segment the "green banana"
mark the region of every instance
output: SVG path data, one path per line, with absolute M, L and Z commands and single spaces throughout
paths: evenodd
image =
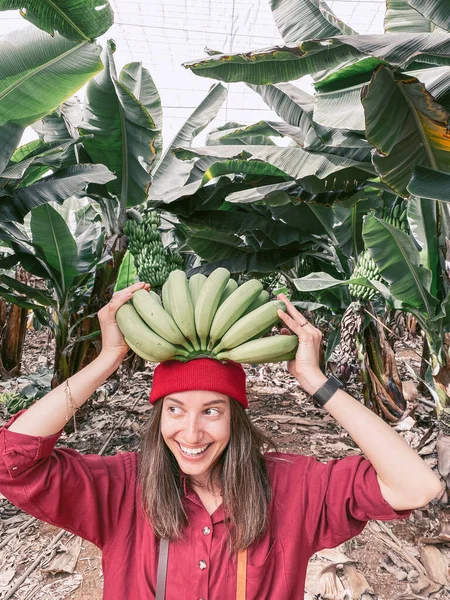
M 210 350 L 215 344 L 226 332 L 243 314 L 246 310 L 260 294 L 262 290 L 262 282 L 253 279 L 246 282 L 235 290 L 223 303 L 218 309 L 211 324 L 209 348 Z
M 124 337 L 125 341 L 132 351 L 145 360 L 151 362 L 160 362 L 156 358 L 143 352 L 143 351 L 137 348 L 129 339 L 125 338 Z
M 207 278 L 206 276 L 200 273 L 194 274 L 189 280 L 189 288 L 192 300 L 194 307 L 196 306 L 197 300 L 200 292 Z
M 162 302 L 160 296 L 155 292 L 151 290 L 149 292 L 152 297 L 158 302 L 160 306 L 162 306 Z
M 225 289 L 222 294 L 222 295 L 220 299 L 219 306 L 238 288 L 238 284 L 236 280 L 232 279 L 230 279 Z
M 255 310 L 259 307 L 265 304 L 269 301 L 270 296 L 268 292 L 266 290 L 262 290 L 260 294 L 248 308 L 244 313 L 244 316 Z
M 176 324 L 172 317 L 163 308 L 160 303 L 153 298 L 151 294 L 144 289 L 139 289 L 133 293 L 132 302 L 134 307 L 143 320 L 152 330 L 163 338 L 175 345 L 180 345 L 189 350 L 193 350 L 191 346 Z
M 162 287 L 162 303 L 164 308 L 169 315 L 172 316 L 172 312 L 171 310 L 170 303 L 169 288 L 167 280 Z
M 167 282 L 168 286 L 167 293 L 169 298 L 171 315 L 181 331 L 191 342 L 195 350 L 201 350 L 197 338 L 195 324 L 194 308 L 192 302 L 189 290 L 188 280 L 184 271 L 177 269 L 170 273 Z
M 263 305 L 251 312 L 243 316 L 231 326 L 222 338 L 219 344 L 214 348 L 213 352 L 217 354 L 226 349 L 230 349 L 240 345 L 261 333 L 272 327 L 280 320 L 277 311 L 280 310 L 286 312 L 286 306 L 284 302 L 278 301 L 274 301 Z
M 171 359 L 177 354 L 188 357 L 189 353 L 185 350 L 177 348 L 172 344 L 155 333 L 149 328 L 141 318 L 131 303 L 126 303 L 119 308 L 116 313 L 116 321 L 124 337 L 130 341 L 136 349 L 135 351 L 140 355 L 140 351 L 145 355 L 154 357 L 156 361 L 163 361 Z
M 230 360 L 235 362 L 252 364 L 255 363 L 272 362 L 278 357 L 283 357 L 294 351 L 298 345 L 298 338 L 294 335 L 278 335 L 270 337 L 263 338 L 247 342 L 235 348 L 222 352 L 217 355 L 217 360 Z
M 201 290 L 195 305 L 195 323 L 196 331 L 200 340 L 200 346 L 202 350 L 206 350 L 207 346 L 207 340 L 210 330 L 211 324 L 219 304 L 220 299 L 227 285 L 230 278 L 230 272 L 224 268 L 217 268 L 208 277 Z

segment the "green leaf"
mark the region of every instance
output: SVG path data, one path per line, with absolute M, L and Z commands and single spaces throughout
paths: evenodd
M 77 266 L 77 245 L 66 223 L 59 213 L 47 203 L 33 210 L 31 214 L 31 228 L 33 245 L 39 257 L 49 265 L 55 275 L 53 283 L 57 285 L 61 295 L 65 295 L 67 289 L 71 287 L 75 278 L 79 274 Z
M 408 196 L 407 187 L 415 165 L 423 165 L 442 170 L 448 169 L 450 157 L 450 137 L 447 132 L 450 114 L 437 103 L 421 83 L 415 78 L 398 75 L 399 80 L 390 69 L 380 66 L 375 72 L 369 85 L 363 92 L 362 100 L 365 113 L 367 139 L 378 149 L 373 158 L 373 162 L 383 181 L 401 196 Z
M 23 127 L 11 123 L 7 123 L 0 127 L 0 175 L 6 167 L 10 160 L 19 143 L 24 131 Z
M 355 32 L 339 20 L 331 11 L 327 5 L 323 0 L 270 0 L 270 4 L 276 24 L 286 44 L 296 44 L 309 39 L 330 37 L 345 34 L 350 35 Z
M 0 286 L 0 297 L 3 297 L 6 301 L 10 303 L 15 304 L 21 308 L 35 310 L 40 306 L 30 301 L 26 297 L 15 294 L 10 292 L 6 289 Z
M 368 163 L 363 163 L 333 154 L 308 152 L 299 147 L 257 146 L 245 146 L 234 145 L 230 146 L 210 146 L 203 148 L 182 149 L 174 151 L 178 158 L 189 159 L 195 156 L 212 156 L 225 159 L 236 158 L 242 159 L 250 156 L 254 159 L 258 159 L 276 167 L 291 177 L 309 184 L 310 190 L 313 194 L 327 188 L 326 181 L 329 176 L 334 182 L 334 186 L 348 187 L 355 186 L 357 181 L 364 181 L 373 174 L 373 167 Z M 325 180 L 322 184 L 321 180 Z
M 378 218 L 374 214 L 370 214 L 365 217 L 363 227 L 363 237 L 365 245 L 369 250 L 383 277 L 389 284 L 389 289 L 392 295 L 407 306 L 417 309 L 424 313 L 429 317 L 433 316 L 437 300 L 429 293 L 432 278 L 430 270 L 420 266 L 420 255 L 411 238 L 405 233 L 399 229 Z
M 137 272 L 135 267 L 133 255 L 127 250 L 121 263 L 114 288 L 114 292 L 116 292 L 126 288 L 133 284 L 137 281 Z
M 114 22 L 114 14 L 108 0 L 60 0 L 56 2 L 51 0 L 0 0 L 0 11 L 20 9 L 20 15 L 52 36 L 56 31 L 66 38 L 77 41 L 81 40 L 90 41 L 106 32 Z
M 53 37 L 33 27 L 21 29 L 0 37 L 0 71 L 2 75 L 0 82 L 0 125 L 11 123 L 25 127 L 39 120 L 69 98 L 93 76 L 103 68 L 100 58 L 100 46 L 86 42 L 76 43 L 57 35 Z
M 388 63 L 403 70 L 414 63 L 425 63 L 429 65 L 450 65 L 450 55 L 448 51 L 448 35 L 435 32 L 430 34 L 418 33 L 414 34 L 404 33 L 392 35 L 364 35 L 344 36 L 304 42 L 295 47 L 282 46 L 244 53 L 215 55 L 211 57 L 186 63 L 183 65 L 199 76 L 213 78 L 221 81 L 232 82 L 242 81 L 260 85 L 265 85 L 298 79 L 305 75 L 338 68 L 366 57 L 372 57 Z
M 0 206 L 0 219 L 22 221 L 24 216 L 32 209 L 50 201 L 61 203 L 71 196 L 83 197 L 89 183 L 106 183 L 115 177 L 104 165 L 76 165 L 58 170 L 52 175 L 41 179 L 37 182 L 27 187 L 14 189 L 12 204 L 4 204 Z
M 41 119 L 32 125 L 32 129 L 37 133 L 42 141 L 49 143 L 56 141 L 60 143 L 79 137 L 77 127 L 79 127 L 82 121 L 82 114 L 80 100 L 76 97 L 72 97 L 58 107 L 52 112 Z
M 423 32 L 427 33 L 432 31 L 432 27 L 429 20 L 423 17 L 423 15 L 412 7 L 408 0 L 386 0 L 385 28 L 385 32 L 389 33 L 408 32 Z
M 347 286 L 350 284 L 359 285 L 376 290 L 376 288 L 372 285 L 368 279 L 364 277 L 344 280 L 337 279 L 325 272 L 315 272 L 301 278 L 293 279 L 293 283 L 299 291 L 308 292 L 319 291 L 338 287 Z
M 412 196 L 407 203 L 407 207 L 408 223 L 413 237 L 420 247 L 420 263 L 431 271 L 432 277 L 431 294 L 436 296 L 437 292 L 439 256 L 437 230 L 438 232 L 437 210 L 436 201 L 416 197 Z
M 161 105 L 159 95 L 150 74 L 139 62 L 126 65 L 117 79 L 116 71 L 110 42 L 103 55 L 105 69 L 89 83 L 86 93 L 84 112 L 84 120 L 79 129 L 83 134 L 93 134 L 92 138 L 84 142 L 84 146 L 92 161 L 103 164 L 117 176 L 107 187 L 108 191 L 120 198 L 122 207 L 143 203 L 146 199 L 150 182 L 150 172 L 160 147 L 160 132 L 155 121 L 161 122 Z
M 30 300 L 34 300 L 38 304 L 44 306 L 54 306 L 55 304 L 54 299 L 44 291 L 25 284 L 15 279 L 4 274 L 0 274 L 0 284 L 17 293 L 26 296 Z
M 188 118 L 163 154 L 153 173 L 153 180 L 149 193 L 150 199 L 159 199 L 172 189 L 182 187 L 187 181 L 193 166 L 193 161 L 180 161 L 173 154 L 173 150 L 177 148 L 186 148 L 190 147 L 194 138 L 215 118 L 225 99 L 227 94 L 226 88 L 220 84 L 214 84 L 204 99 Z
M 446 173 L 419 165 L 413 168 L 411 180 L 407 186 L 407 190 L 415 196 L 437 200 L 445 202 L 450 202 L 450 173 Z
M 448 0 L 407 0 L 410 6 L 414 8 L 428 19 L 440 27 L 446 30 L 450 30 L 450 5 Z

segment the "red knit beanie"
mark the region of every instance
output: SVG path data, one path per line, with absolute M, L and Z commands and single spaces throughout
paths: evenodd
M 170 394 L 184 391 L 203 390 L 218 392 L 233 398 L 245 408 L 249 407 L 246 392 L 246 377 L 244 369 L 240 364 L 229 361 L 225 362 L 209 358 L 197 358 L 184 363 L 174 360 L 162 362 L 155 369 L 149 401 L 153 404 L 163 397 Z

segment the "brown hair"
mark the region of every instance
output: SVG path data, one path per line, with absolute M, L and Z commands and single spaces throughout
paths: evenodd
M 221 481 L 225 517 L 229 520 L 229 546 L 231 554 L 247 548 L 251 543 L 263 535 L 267 528 L 269 520 L 269 506 L 271 498 L 271 490 L 263 452 L 270 448 L 276 451 L 276 446 L 272 439 L 254 425 L 242 406 L 235 400 L 230 398 L 230 439 L 226 448 L 213 468 L 208 486 L 214 481 Z M 156 403 L 144 428 L 141 445 L 141 457 L 139 475 L 142 487 L 142 505 L 156 535 L 161 538 L 172 540 L 180 539 L 188 522 L 182 501 L 183 494 L 182 473 L 174 456 L 164 441 L 160 429 L 161 416 L 164 399 Z

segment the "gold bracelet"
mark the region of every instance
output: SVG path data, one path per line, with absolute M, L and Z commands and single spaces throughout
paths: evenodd
M 65 390 L 66 402 L 66 423 L 73 415 L 74 421 L 74 432 L 77 433 L 76 419 L 75 415 L 76 411 L 80 409 L 80 407 L 75 405 L 73 401 L 70 389 L 68 379 L 67 379 L 65 383 L 64 392 Z M 69 407 L 71 412 L 71 416 L 69 416 L 69 411 L 67 407 Z

